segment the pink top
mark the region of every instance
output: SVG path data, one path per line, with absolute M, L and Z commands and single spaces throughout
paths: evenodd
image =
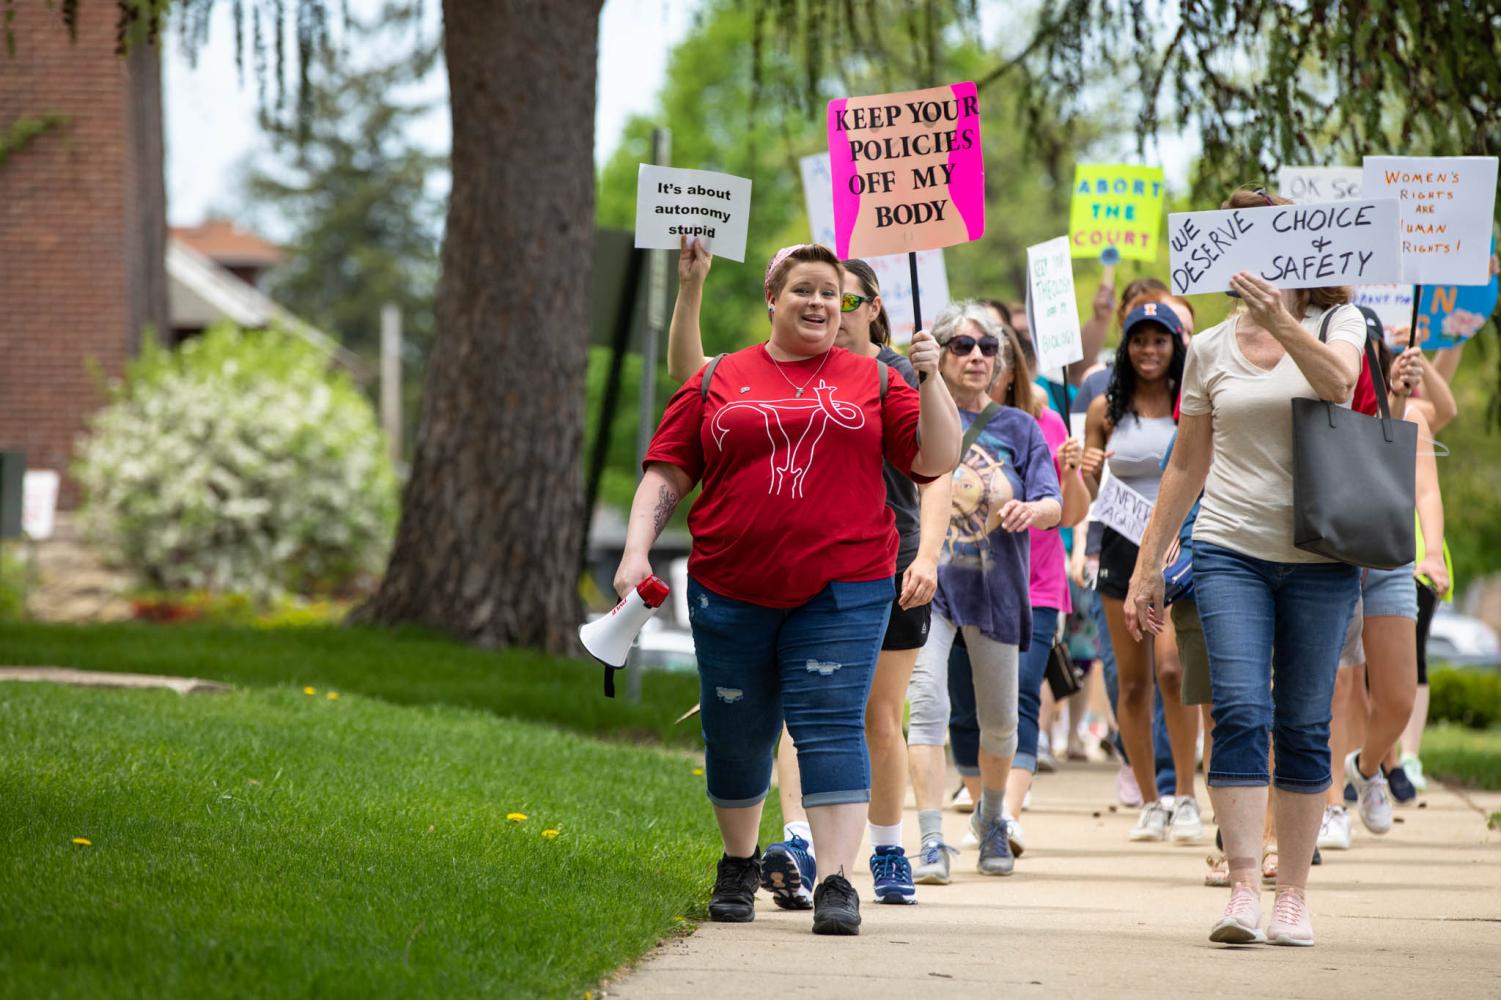
M 1067 576 L 1066 556 L 1060 532 L 1057 528 L 1042 530 L 1032 528 L 1030 532 L 1030 578 L 1029 585 L 1030 601 L 1033 608 L 1051 608 L 1066 614 L 1072 611 Z M 1052 408 L 1044 408 L 1038 418 L 1043 437 L 1053 458 L 1056 473 L 1061 485 L 1065 474 L 1058 458 L 1058 449 L 1069 437 L 1067 425 Z

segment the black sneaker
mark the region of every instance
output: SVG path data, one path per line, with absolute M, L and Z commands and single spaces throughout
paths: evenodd
M 1383 772 L 1387 778 L 1389 789 L 1394 799 L 1400 804 L 1407 804 L 1414 800 L 1417 794 L 1416 790 L 1402 767 L 1388 769 L 1383 766 Z
M 1346 803 L 1355 804 L 1358 800 L 1358 796 L 1353 783 L 1347 782 L 1344 787 L 1343 792 L 1343 797 Z
M 1316 846 L 1315 847 L 1311 864 L 1315 866 L 1318 866 L 1322 864 L 1322 858 L 1320 849 Z
M 716 880 L 708 909 L 711 920 L 719 922 L 751 922 L 754 918 L 754 899 L 761 872 L 760 851 L 758 847 L 754 856 L 747 858 L 737 858 L 724 854 L 718 862 Z
M 858 935 L 860 923 L 858 896 L 852 886 L 842 874 L 837 873 L 827 876 L 814 890 L 814 909 L 813 930 L 814 934 L 841 935 Z

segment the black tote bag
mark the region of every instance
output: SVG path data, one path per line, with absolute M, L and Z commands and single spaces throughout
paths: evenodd
M 1304 398 L 1292 399 L 1294 545 L 1300 549 L 1332 560 L 1374 569 L 1396 569 L 1414 560 L 1416 544 L 1414 523 L 1417 428 L 1413 423 L 1391 418 L 1387 386 L 1369 336 L 1364 348 L 1381 416 L 1375 418 L 1326 401 Z M 1325 342 L 1334 307 L 1325 313 L 1319 331 L 1320 342 Z

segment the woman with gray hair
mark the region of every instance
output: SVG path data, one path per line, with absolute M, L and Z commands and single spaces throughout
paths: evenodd
M 1054 528 L 1062 514 L 1059 484 L 1052 457 L 1037 421 L 1026 411 L 992 402 L 988 393 L 1002 373 L 1015 367 L 1010 344 L 985 306 L 971 300 L 950 305 L 936 320 L 931 334 L 943 349 L 938 370 L 956 403 L 965 429 L 960 463 L 953 473 L 950 523 L 941 558 L 929 637 L 918 657 L 910 685 L 909 755 L 922 839 L 920 862 L 913 874 L 918 883 L 945 884 L 949 881 L 949 854 L 957 852 L 942 840 L 941 807 L 945 784 L 944 739 L 950 715 L 946 667 L 956 635 L 962 629 L 970 655 L 980 736 L 979 872 L 992 875 L 1009 875 L 1014 865 L 1003 814 L 1006 785 L 1017 744 L 1018 706 L 1018 653 L 1029 646 L 1032 630 L 1029 596 L 1029 528 Z

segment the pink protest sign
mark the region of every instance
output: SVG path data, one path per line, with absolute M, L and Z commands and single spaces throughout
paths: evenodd
M 836 99 L 828 104 L 828 133 L 832 172 L 836 251 L 841 257 L 886 255 L 941 248 L 981 238 L 984 232 L 984 166 L 976 85 L 966 82 L 911 92 Z

